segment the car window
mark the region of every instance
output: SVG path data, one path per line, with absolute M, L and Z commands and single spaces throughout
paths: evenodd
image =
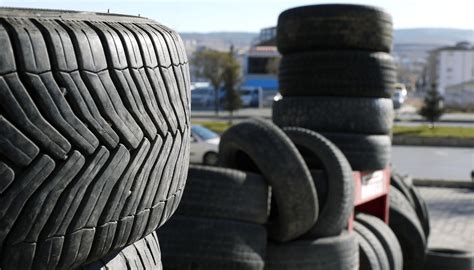
M 197 126 L 192 126 L 192 133 L 196 135 L 200 138 L 204 140 L 207 140 L 219 137 L 219 135 L 204 127 L 196 125 Z

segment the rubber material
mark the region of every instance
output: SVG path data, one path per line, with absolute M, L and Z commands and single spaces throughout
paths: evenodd
M 329 97 L 285 97 L 280 100 L 275 102 L 274 101 L 272 118 L 274 123 L 281 127 L 291 126 L 295 126 L 309 129 L 317 132 L 348 133 L 379 135 L 385 135 L 389 134 L 393 123 L 393 104 L 391 99 L 355 98 Z
M 381 243 L 375 235 L 367 228 L 362 224 L 356 221 L 354 223 L 354 231 L 368 243 L 373 250 L 377 261 L 376 268 L 369 268 L 362 264 L 361 265 L 360 270 L 367 269 L 381 269 L 379 270 L 389 269 L 389 264 L 388 257 Z
M 252 119 L 244 121 L 229 128 L 221 137 L 219 149 L 219 158 L 222 166 L 261 174 L 272 188 L 272 198 L 275 204 L 271 209 L 268 225 L 268 234 L 271 239 L 283 242 L 297 238 L 307 232 L 316 222 L 319 212 L 317 193 L 309 170 L 298 150 L 285 133 L 271 122 L 259 119 Z
M 320 133 L 337 146 L 342 151 L 349 162 L 353 170 L 360 171 L 371 171 L 384 169 L 388 166 L 391 158 L 391 140 L 389 135 L 364 135 L 349 133 Z
M 460 270 L 472 270 L 474 266 L 474 254 L 471 252 L 466 250 L 444 249 L 438 248 L 428 249 L 426 256 L 426 260 L 425 264 L 424 269 L 429 270 L 453 269 Z
M 424 261 L 426 246 L 426 239 L 423 230 L 414 210 L 410 204 L 403 195 L 403 194 L 396 189 L 391 189 L 389 195 L 390 199 L 389 222 L 390 227 L 396 236 L 402 249 L 403 257 L 403 270 L 409 270 L 422 269 Z
M 347 223 L 353 211 L 354 205 L 354 184 L 351 167 L 341 151 L 328 140 L 316 132 L 301 128 L 289 127 L 285 127 L 283 130 L 300 151 L 307 164 L 310 169 L 322 169 L 327 176 L 327 190 L 326 199 L 324 205 L 320 205 L 320 213 L 317 222 L 309 231 L 305 236 L 314 239 L 320 237 L 334 236 L 339 234 L 347 227 Z M 316 160 L 321 163 L 320 168 L 312 166 L 316 165 L 311 164 L 311 160 Z M 319 187 L 315 182 L 316 188 Z
M 359 267 L 356 269 L 363 270 L 381 270 L 377 255 L 373 247 L 367 239 L 360 234 L 355 232 L 354 231 L 359 248 Z
M 358 259 L 359 255 L 354 234 L 345 232 L 338 236 L 322 238 L 315 240 L 298 240 L 291 242 L 282 244 L 272 243 L 268 245 L 265 267 L 266 270 L 349 270 L 358 269 L 359 262 Z
M 387 224 L 386 224 L 381 220 L 373 216 L 361 213 L 356 214 L 356 221 L 372 232 L 377 238 L 381 244 L 387 256 L 389 267 L 388 269 L 393 270 L 402 270 L 403 264 L 403 257 L 400 245 L 395 235 Z
M 369 6 L 342 4 L 328 4 L 324 5 L 316 5 L 299 7 L 287 10 L 279 15 L 277 29 L 277 43 L 279 51 L 283 54 L 302 51 L 319 50 L 357 49 L 364 50 L 390 52 L 392 45 L 392 19 L 390 15 L 383 10 Z
M 265 228 L 261 225 L 220 219 L 210 219 L 194 217 L 187 217 L 175 215 L 168 223 L 157 231 L 161 243 L 163 267 L 165 269 L 225 269 L 234 270 L 243 269 L 254 270 L 263 269 L 267 239 Z
M 0 173 L 7 176 L 0 186 L 0 269 L 58 268 L 69 269 L 91 262 L 133 243 L 151 233 L 168 219 L 178 205 L 186 179 L 189 156 L 189 72 L 182 42 L 176 33 L 146 18 L 106 14 L 1 8 L 0 13 L 0 124 Z
M 374 53 L 361 51 L 314 51 L 310 52 L 298 53 L 284 56 L 279 67 L 279 90 L 282 96 L 325 96 L 358 97 L 390 98 L 397 80 L 396 67 L 392 57 L 388 54 L 379 52 Z
M 268 203 L 269 199 L 268 186 L 265 180 L 261 176 L 251 173 L 246 173 L 237 170 L 204 166 L 191 165 L 189 171 L 185 190 L 180 205 L 177 210 L 177 214 L 187 216 L 192 216 L 228 219 L 252 223 L 263 224 L 267 222 L 269 207 Z
M 161 255 L 158 239 L 155 231 L 153 233 L 127 247 L 126 247 L 119 251 L 111 254 L 97 261 L 81 267 L 82 270 L 121 270 L 125 269 L 130 270 L 136 270 L 140 269 L 147 270 L 162 270 Z

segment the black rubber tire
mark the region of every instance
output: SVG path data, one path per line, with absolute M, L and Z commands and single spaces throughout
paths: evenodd
M 390 199 L 389 210 L 389 225 L 396 236 L 402 249 L 403 257 L 403 270 L 416 270 L 423 269 L 424 260 L 426 248 L 426 239 L 421 225 L 414 210 L 403 194 L 396 189 L 391 189 L 389 195 Z
M 251 173 L 247 173 L 237 170 L 213 167 L 191 165 L 189 169 L 185 192 L 176 213 L 185 216 L 194 216 L 212 218 L 220 218 L 259 224 L 265 224 L 268 218 L 269 205 L 268 204 L 269 199 L 268 186 L 265 180 L 261 176 Z
M 162 249 L 162 260 L 164 269 L 174 269 L 178 270 L 185 269 L 205 269 L 254 270 L 263 269 L 267 239 L 266 230 L 262 225 L 219 219 L 210 219 L 175 215 L 171 220 L 157 231 L 160 241 Z
M 357 97 L 390 98 L 391 93 L 397 80 L 396 67 L 392 57 L 388 54 L 379 52 L 375 53 L 360 51 L 315 51 L 309 52 L 292 54 L 283 57 L 279 67 L 279 90 L 282 96 L 328 96 Z
M 384 169 L 388 166 L 391 159 L 391 140 L 389 135 L 365 135 L 346 133 L 320 133 L 337 146 L 343 153 L 349 162 L 353 170 L 358 171 L 372 171 Z
M 274 123 L 281 127 L 292 126 L 303 127 L 317 132 L 348 133 L 380 135 L 385 135 L 389 134 L 392 126 L 393 118 L 393 102 L 389 99 L 326 97 L 285 97 L 280 100 L 275 102 L 274 101 L 272 118 Z
M 265 265 L 265 270 L 350 270 L 357 269 L 359 264 L 358 257 L 358 249 L 354 234 L 343 232 L 341 235 L 313 240 L 298 240 L 287 243 L 280 244 L 276 243 L 269 243 L 267 250 L 267 255 Z
M 447 269 L 466 270 L 470 270 L 474 269 L 474 255 L 472 252 L 465 250 L 443 249 L 434 248 L 428 250 L 426 255 L 426 259 L 424 267 L 425 270 L 442 270 Z
M 149 234 L 166 221 L 177 207 L 186 178 L 189 156 L 189 72 L 183 44 L 177 33 L 148 19 L 133 16 L 40 10 L 0 8 L 0 115 L 0 160 L 8 176 L 5 185 L 2 178 L 0 201 L 0 269 L 58 268 L 69 269 L 98 259 L 133 243 Z
M 352 170 L 347 160 L 339 149 L 328 140 L 316 132 L 302 128 L 286 127 L 283 130 L 299 150 L 310 169 L 322 169 L 325 173 L 327 177 L 327 189 L 326 199 L 323 205 L 319 205 L 320 210 L 318 219 L 316 223 L 308 232 L 305 237 L 313 239 L 321 237 L 325 237 L 339 235 L 347 226 L 348 221 L 353 211 L 354 205 L 354 184 Z M 322 165 L 317 167 L 313 167 L 310 161 L 316 161 Z M 315 185 L 318 188 L 317 182 Z
M 389 270 L 403 270 L 403 257 L 400 245 L 395 235 L 387 224 L 386 224 L 381 220 L 374 216 L 361 213 L 356 214 L 356 221 L 372 232 L 378 240 L 383 247 L 388 260 Z
M 379 240 L 373 232 L 357 221 L 354 221 L 354 231 L 366 240 L 370 245 L 374 251 L 378 262 L 377 264 L 378 266 L 377 270 L 378 269 L 382 270 L 389 269 L 389 262 L 387 254 L 383 246 Z M 365 269 L 362 266 L 361 269 Z
M 376 252 L 375 251 L 373 247 L 365 237 L 364 237 L 360 234 L 356 232 L 354 232 L 359 249 L 359 267 L 356 269 L 363 270 L 383 270 L 380 267 Z
M 203 158 L 203 165 L 213 166 L 217 166 L 219 163 L 218 158 L 218 154 L 215 152 L 209 152 L 205 154 Z
M 392 172 L 391 179 L 391 185 L 398 190 L 405 196 L 412 206 L 415 211 L 420 222 L 423 228 L 426 239 L 428 239 L 430 232 L 430 222 L 428 209 L 426 203 L 418 192 L 417 187 L 413 185 L 413 182 L 410 176 L 404 176 L 395 172 Z
M 232 126 L 221 137 L 219 149 L 220 162 L 222 166 L 261 174 L 268 182 L 271 187 L 272 198 L 275 203 L 271 210 L 268 225 L 268 234 L 271 239 L 282 242 L 294 239 L 306 233 L 316 222 L 319 212 L 317 193 L 309 170 L 298 150 L 285 133 L 271 122 L 260 119 L 251 119 Z
M 299 7 L 287 10 L 279 15 L 277 29 L 277 44 L 279 51 L 283 54 L 295 52 L 317 50 L 325 50 L 346 49 L 390 52 L 392 45 L 392 19 L 390 15 L 384 11 L 380 9 L 368 6 L 343 4 L 327 4 L 325 5 L 316 5 Z
M 117 252 L 115 252 L 97 261 L 81 267 L 84 270 L 125 270 L 136 270 L 140 269 L 147 270 L 162 270 L 161 253 L 158 239 L 155 231 L 153 233 L 138 241 L 128 246 Z

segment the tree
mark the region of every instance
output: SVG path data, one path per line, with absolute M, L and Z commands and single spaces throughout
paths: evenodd
M 236 58 L 234 57 L 234 53 L 233 46 L 231 46 L 229 53 L 228 52 L 227 57 L 222 78 L 226 92 L 225 109 L 230 112 L 230 116 L 229 123 L 232 124 L 233 112 L 239 109 L 242 105 L 241 97 L 237 91 L 237 86 L 240 82 L 241 78 L 240 77 L 240 65 Z
M 425 97 L 424 100 L 424 104 L 422 108 L 420 109 L 419 114 L 422 116 L 431 123 L 430 128 L 434 128 L 434 122 L 436 122 L 441 117 L 444 112 L 443 98 L 442 97 L 439 93 L 436 88 L 436 84 L 433 84 L 431 89 L 427 92 Z
M 221 87 L 223 75 L 224 70 L 227 56 L 227 53 L 213 50 L 206 49 L 201 51 L 196 52 L 193 58 L 193 64 L 195 72 L 196 77 L 206 78 L 211 84 L 214 89 L 214 106 L 215 114 L 217 115 L 219 111 L 219 88 Z

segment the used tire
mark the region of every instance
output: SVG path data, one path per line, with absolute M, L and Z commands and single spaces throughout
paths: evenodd
M 272 198 L 275 203 L 271 210 L 268 225 L 268 234 L 271 239 L 283 242 L 297 238 L 307 232 L 316 222 L 319 211 L 317 193 L 310 172 L 298 150 L 282 130 L 270 122 L 259 119 L 252 119 L 237 124 L 228 129 L 221 137 L 219 149 L 220 161 L 222 166 L 262 174 L 271 187 Z
M 349 270 L 358 269 L 359 262 L 358 259 L 358 250 L 354 234 L 345 232 L 340 235 L 332 237 L 322 238 L 315 240 L 298 240 L 287 243 L 280 244 L 276 243 L 269 243 L 267 250 L 267 255 L 265 265 L 265 270 Z
M 84 270 L 121 270 L 125 269 L 130 270 L 144 269 L 157 270 L 162 270 L 161 255 L 158 239 L 155 231 L 153 233 L 127 247 L 126 247 L 118 252 L 113 253 L 97 261 L 81 267 Z
M 387 256 L 389 267 L 388 269 L 393 270 L 403 270 L 403 257 L 400 245 L 395 235 L 392 231 L 388 225 L 387 225 L 381 220 L 373 216 L 361 213 L 356 215 L 356 221 L 372 232 L 376 236 L 378 240 L 381 244 Z
M 356 240 L 358 245 L 359 251 L 359 267 L 356 269 L 365 270 L 381 270 L 377 256 L 377 255 L 374 249 L 367 239 L 365 238 L 360 234 L 356 232 L 355 231 Z
M 98 259 L 135 242 L 149 234 L 168 219 L 175 210 L 185 184 L 189 155 L 189 72 L 182 42 L 177 33 L 149 19 L 132 16 L 77 12 L 1 8 L 0 13 L 0 37 L 2 49 L 0 53 L 0 143 L 0 161 L 8 175 L 6 183 L 2 178 L 0 201 L 0 269 L 73 268 Z
M 383 10 L 369 6 L 341 4 L 327 4 L 325 5 L 317 5 L 298 7 L 284 11 L 278 18 L 277 33 L 277 44 L 279 51 L 283 54 L 302 51 L 320 50 L 348 49 L 390 52 L 392 45 L 392 19 L 390 15 Z
M 372 231 L 367 228 L 362 224 L 356 221 L 354 223 L 354 231 L 367 241 L 370 245 L 373 250 L 374 250 L 377 260 L 377 264 L 378 268 L 375 269 L 385 270 L 383 269 L 389 269 L 389 262 L 388 257 L 385 250 L 383 246 L 379 240 Z M 374 269 L 372 268 L 366 268 L 361 265 L 361 270 L 366 269 Z
M 413 185 L 412 179 L 408 176 L 404 176 L 394 172 L 391 176 L 391 185 L 401 192 L 410 203 L 414 209 L 421 224 L 426 238 L 430 237 L 429 236 L 430 230 L 430 222 L 428 209 L 426 203 L 418 192 L 417 187 Z
M 414 210 L 410 204 L 403 195 L 403 194 L 396 189 L 391 189 L 389 195 L 390 199 L 389 220 L 389 225 L 396 236 L 402 249 L 403 257 L 403 270 L 413 270 L 422 269 L 423 267 L 426 245 L 426 239 L 423 230 Z
M 354 205 L 354 184 L 351 167 L 341 151 L 328 140 L 319 134 L 313 131 L 301 128 L 289 127 L 285 127 L 283 130 L 300 151 L 307 164 L 310 169 L 321 169 L 325 172 L 327 181 L 326 188 L 327 192 L 324 205 L 319 205 L 320 211 L 318 219 L 316 223 L 309 231 L 306 236 L 312 238 L 332 236 L 339 235 L 347 226 L 348 220 L 353 211 Z M 316 161 L 322 165 L 319 168 L 312 164 L 311 161 Z M 317 190 L 318 185 L 315 183 Z
M 391 99 L 355 98 L 325 97 L 284 97 L 281 100 L 274 102 L 272 119 L 275 124 L 282 127 L 293 126 L 301 127 L 320 132 L 349 133 L 379 135 L 385 135 L 389 134 L 392 126 L 393 118 L 393 105 Z
M 389 135 L 364 135 L 358 134 L 336 133 L 320 133 L 337 146 L 343 153 L 349 162 L 353 170 L 358 171 L 371 171 L 385 169 L 389 164 L 391 157 L 391 140 Z
M 254 174 L 231 169 L 190 165 L 185 191 L 180 204 L 177 210 L 177 214 L 187 216 L 193 216 L 213 218 L 221 218 L 260 224 L 266 223 L 268 216 L 268 201 L 269 197 L 267 183 L 261 176 Z
M 392 57 L 388 54 L 379 52 L 349 51 L 314 51 L 287 55 L 282 58 L 279 70 L 279 90 L 282 96 L 326 96 L 359 97 L 387 98 L 391 98 L 391 93 L 397 80 L 396 67 Z
M 189 269 L 205 269 L 254 270 L 263 269 L 267 239 L 265 228 L 261 225 L 220 219 L 210 219 L 194 217 L 187 217 L 175 215 L 171 220 L 157 231 L 161 243 L 163 268 L 168 269 L 182 270 Z
M 474 267 L 474 254 L 469 251 L 449 249 L 428 249 L 426 256 L 426 260 L 425 264 L 424 269 L 429 270 L 455 269 L 458 270 L 472 270 Z

